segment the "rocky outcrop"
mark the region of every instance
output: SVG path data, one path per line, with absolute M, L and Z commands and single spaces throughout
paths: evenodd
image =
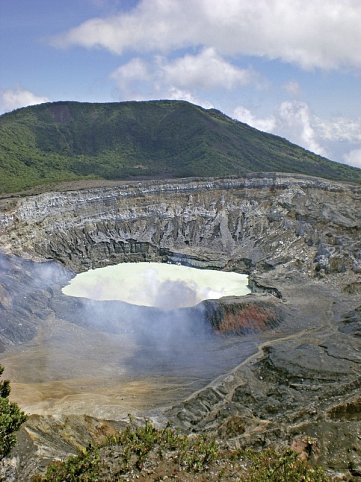
M 271 330 L 279 326 L 283 319 L 282 307 L 278 305 L 273 297 L 268 299 L 264 297 L 260 299 L 256 296 L 248 296 L 244 299 L 241 297 L 226 297 L 219 300 L 206 300 L 203 304 L 205 308 L 205 315 L 216 332 L 224 335 L 231 334 L 242 335 L 260 333 Z

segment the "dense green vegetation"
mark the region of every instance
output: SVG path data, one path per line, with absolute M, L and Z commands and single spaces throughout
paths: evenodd
M 131 421 L 130 425 L 116 436 L 110 437 L 101 445 L 87 448 L 80 455 L 71 457 L 65 461 L 52 463 L 44 476 L 35 476 L 32 482 L 50 482 L 129 481 L 133 480 L 144 481 L 174 480 L 185 481 L 218 481 L 237 480 L 245 482 L 324 482 L 328 480 L 322 468 L 312 467 L 300 459 L 296 453 L 288 449 L 276 450 L 269 448 L 259 452 L 253 450 L 231 449 L 216 442 L 214 438 L 203 434 L 188 436 L 180 434 L 170 427 L 158 429 L 148 421 L 143 425 L 137 426 Z
M 15 445 L 16 441 L 15 433 L 26 419 L 26 415 L 20 410 L 17 404 L 8 400 L 8 397 L 10 393 L 10 383 L 7 379 L 0 382 L 0 460 L 4 458 L 9 453 L 11 448 Z M 2 375 L 4 368 L 0 365 L 0 375 Z
M 71 102 L 48 103 L 20 109 L 0 116 L 0 193 L 20 190 L 44 183 L 84 178 L 125 179 L 136 177 L 147 178 L 242 175 L 247 172 L 271 171 L 300 173 L 347 181 L 361 182 L 361 170 L 330 161 L 307 151 L 279 137 L 264 133 L 232 119 L 213 109 L 207 110 L 183 101 L 151 101 L 95 104 Z

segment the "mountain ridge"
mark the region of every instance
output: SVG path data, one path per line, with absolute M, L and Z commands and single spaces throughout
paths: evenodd
M 239 121 L 234 120 L 215 109 L 206 109 L 184 101 L 161 100 L 157 101 L 134 101 L 107 103 L 87 103 L 68 101 L 51 102 L 23 108 L 0 116 L 0 193 L 13 192 L 52 182 L 86 179 L 101 179 L 120 180 L 148 178 L 168 178 L 241 175 L 251 172 L 279 172 L 296 173 L 343 181 L 361 183 L 361 170 L 332 161 L 312 153 L 280 137 L 260 131 Z

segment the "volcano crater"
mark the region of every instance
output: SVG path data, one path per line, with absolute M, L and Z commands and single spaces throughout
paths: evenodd
M 361 384 L 360 339 L 343 327 L 360 305 L 359 294 L 348 287 L 358 285 L 361 270 L 360 219 L 361 191 L 360 187 L 298 175 L 257 174 L 242 178 L 105 183 L 99 187 L 73 188 L 18 197 L 0 199 L 0 241 L 1 245 L 0 324 L 1 360 L 13 385 L 13 396 L 24 408 L 40 414 L 59 415 L 87 413 L 100 418 L 121 419 L 128 411 L 165 418 L 187 430 L 216 430 L 223 435 L 232 416 L 243 414 L 246 431 L 236 435 L 239 443 L 258 445 L 282 440 L 287 444 L 302 434 L 315 437 L 324 448 L 325 464 L 345 468 L 349 443 L 359 447 L 360 421 L 329 417 L 329 413 L 343 413 L 343 406 L 350 406 Z M 248 274 L 252 295 L 205 301 L 196 306 L 171 311 L 173 329 L 169 331 L 163 310 L 142 307 L 139 311 L 120 301 L 94 301 L 67 297 L 60 290 L 76 273 L 119 263 L 141 261 L 181 263 L 189 266 Z M 348 446 L 335 441 L 334 432 L 348 434 Z M 120 323 L 119 313 L 127 313 Z

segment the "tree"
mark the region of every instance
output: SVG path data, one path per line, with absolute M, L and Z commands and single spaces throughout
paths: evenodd
M 19 429 L 21 425 L 27 418 L 24 412 L 23 413 L 16 403 L 9 401 L 8 397 L 10 393 L 10 383 L 7 379 L 3 381 L 0 381 L 0 460 L 4 458 L 9 453 L 11 448 L 15 445 L 16 441 L 15 432 Z M 0 377 L 5 369 L 0 364 Z

